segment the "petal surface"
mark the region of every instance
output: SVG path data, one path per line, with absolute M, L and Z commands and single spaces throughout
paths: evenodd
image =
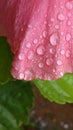
M 37 78 L 45 80 L 54 80 L 63 76 L 66 72 L 72 73 L 73 71 L 73 0 L 35 0 L 31 0 L 31 2 L 28 0 L 8 0 L 8 2 L 5 1 L 7 0 L 3 0 L 0 4 L 0 35 L 2 35 L 6 36 L 9 42 L 11 49 L 14 54 L 14 58 L 12 63 L 12 67 L 11 74 L 12 74 L 14 78 L 18 79 L 31 80 L 35 78 Z

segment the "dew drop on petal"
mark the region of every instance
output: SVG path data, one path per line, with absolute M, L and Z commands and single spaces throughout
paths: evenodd
M 63 50 L 61 50 L 61 55 L 64 55 L 65 53 L 65 51 Z
M 24 58 L 24 54 L 22 53 L 21 52 L 18 56 L 19 61 L 20 60 L 23 60 Z
M 62 65 L 62 61 L 61 60 L 57 60 L 57 65 Z
M 57 25 L 59 24 L 55 25 L 55 29 L 59 29 L 59 25 Z
M 33 51 L 29 51 L 28 54 L 28 59 L 31 60 L 33 59 L 34 53 Z
M 49 49 L 50 54 L 54 54 L 55 53 L 55 49 L 54 48 L 50 48 L 50 51 Z
M 71 36 L 68 32 L 66 35 L 66 41 L 69 41 L 71 38 Z
M 50 41 L 51 45 L 55 46 L 56 45 L 59 43 L 59 37 L 57 33 L 53 33 L 50 37 Z
M 70 50 L 67 50 L 66 53 L 66 57 L 69 58 L 70 56 Z
M 48 58 L 46 61 L 47 66 L 48 65 L 51 65 L 53 63 L 53 59 L 52 58 Z
M 38 40 L 36 39 L 34 39 L 33 43 L 36 44 L 38 43 Z
M 31 47 L 31 43 L 29 41 L 26 45 L 27 48 L 30 48 Z
M 59 13 L 58 16 L 58 20 L 62 21 L 65 20 L 65 16 L 61 13 Z
M 22 73 L 19 74 L 19 79 L 23 79 L 24 78 L 24 74 Z
M 45 51 L 45 47 L 42 45 L 40 45 L 37 49 L 37 54 L 39 55 L 43 55 Z
M 29 70 L 25 70 L 24 75 L 24 80 L 29 80 L 33 79 L 34 76 L 32 72 L 28 69 Z
M 39 68 L 43 68 L 44 64 L 42 63 L 40 63 L 38 64 Z
M 73 7 L 72 3 L 68 1 L 67 3 L 66 1 L 66 8 L 70 10 L 73 8 Z
M 46 38 L 47 34 L 47 32 L 45 31 L 43 31 L 43 37 Z

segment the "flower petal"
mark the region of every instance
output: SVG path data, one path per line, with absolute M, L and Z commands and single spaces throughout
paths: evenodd
M 37 78 L 45 80 L 53 80 L 62 77 L 64 74 L 68 72 L 72 73 L 73 71 L 73 20 L 73 1 L 71 0 L 43 0 L 31 0 L 31 2 L 28 1 L 30 0 L 8 0 L 8 2 L 5 1 L 7 0 L 3 0 L 0 4 L 0 35 L 2 35 L 6 36 L 8 40 L 11 47 L 12 52 L 14 53 L 14 59 L 12 64 L 12 68 L 11 72 L 14 78 L 28 80 L 33 80 L 31 79 Z

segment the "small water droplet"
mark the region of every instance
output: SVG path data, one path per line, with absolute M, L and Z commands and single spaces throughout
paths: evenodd
M 54 54 L 55 53 L 55 49 L 54 48 L 50 48 L 50 51 L 49 49 L 50 54 Z
M 61 60 L 57 60 L 57 64 L 60 65 L 62 65 L 62 61 Z
M 59 25 L 57 25 L 59 24 L 55 25 L 55 29 L 59 29 Z
M 61 55 L 64 55 L 65 53 L 65 51 L 63 50 L 61 50 Z
M 24 74 L 22 73 L 20 73 L 19 76 L 20 79 L 24 79 Z
M 43 68 L 44 64 L 43 63 L 39 63 L 39 68 Z
M 59 14 L 58 15 L 58 20 L 62 21 L 65 20 L 65 16 L 61 13 Z
M 37 54 L 42 55 L 43 55 L 45 51 L 45 47 L 42 45 L 40 45 L 37 49 Z
M 38 43 L 38 40 L 36 39 L 34 39 L 33 43 L 36 44 Z
M 66 53 L 66 57 L 69 58 L 70 56 L 70 50 L 67 50 Z
M 59 37 L 57 33 L 53 33 L 50 37 L 50 41 L 51 45 L 55 46 L 55 45 L 59 44 Z
M 45 31 L 43 31 L 43 37 L 46 38 L 47 34 L 47 32 Z
M 71 37 L 71 36 L 68 32 L 66 35 L 66 41 L 70 41 Z
M 67 24 L 69 27 L 71 25 L 71 21 L 68 21 Z
M 26 71 L 25 69 L 24 76 L 24 80 L 29 80 L 33 79 L 34 75 L 33 76 L 32 70 L 31 72 L 28 68 Z
M 73 8 L 73 7 L 72 3 L 68 1 L 66 4 L 66 8 L 70 10 Z
M 31 43 L 29 41 L 27 44 L 26 42 L 26 47 L 29 48 L 31 47 Z
M 54 22 L 54 18 L 51 18 L 51 22 Z
M 28 59 L 31 60 L 32 60 L 34 56 L 34 52 L 33 51 L 29 51 L 28 54 Z
M 52 58 L 48 58 L 46 61 L 47 66 L 48 65 L 51 65 L 53 63 L 53 59 Z
M 21 52 L 18 56 L 19 61 L 20 60 L 23 60 L 24 58 L 24 54 L 22 53 Z

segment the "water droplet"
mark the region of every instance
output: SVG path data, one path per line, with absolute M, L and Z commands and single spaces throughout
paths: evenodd
M 46 61 L 47 66 L 48 65 L 51 65 L 53 63 L 53 59 L 52 58 L 48 58 Z
M 62 61 L 61 60 L 57 60 L 57 64 L 60 65 L 62 65 Z
M 65 53 L 65 51 L 63 50 L 61 50 L 61 55 L 64 55 Z
M 50 50 L 49 50 L 51 54 L 54 54 L 55 53 L 55 49 L 54 48 L 50 48 Z
M 26 42 L 26 47 L 29 48 L 31 47 L 31 43 L 29 41 L 27 44 Z
M 36 39 L 34 39 L 33 43 L 36 44 L 38 43 L 38 40 Z
M 66 57 L 69 58 L 70 56 L 70 50 L 67 50 L 66 53 Z
M 66 35 L 66 41 L 69 41 L 71 38 L 71 36 L 68 32 Z
M 56 45 L 59 43 L 59 37 L 57 33 L 55 33 L 50 36 L 50 41 L 51 45 L 55 46 Z
M 39 68 L 43 68 L 44 64 L 43 63 L 39 63 Z
M 37 54 L 42 55 L 43 55 L 45 51 L 45 47 L 42 45 L 40 45 L 37 49 Z
M 69 27 L 71 25 L 71 21 L 68 21 L 67 24 Z
M 28 59 L 31 60 L 33 59 L 34 53 L 33 51 L 29 51 L 28 54 Z
M 21 52 L 18 56 L 19 61 L 20 60 L 23 60 L 24 58 L 24 54 L 22 53 Z
M 58 15 L 58 19 L 61 21 L 65 20 L 65 16 L 61 13 L 59 14 Z
M 32 70 L 31 72 L 28 68 L 28 70 L 25 70 L 24 75 L 24 80 L 29 80 L 33 79 L 34 75 L 33 76 Z
M 43 37 L 46 38 L 47 34 L 47 32 L 45 31 L 43 31 Z
M 73 8 L 73 7 L 72 3 L 68 1 L 66 4 L 66 8 L 70 10 Z
M 54 18 L 51 18 L 51 22 L 54 22 Z
M 57 25 L 59 24 L 55 25 L 55 29 L 59 29 L 59 25 Z
M 23 79 L 24 78 L 24 74 L 22 73 L 20 73 L 19 76 L 20 79 Z

